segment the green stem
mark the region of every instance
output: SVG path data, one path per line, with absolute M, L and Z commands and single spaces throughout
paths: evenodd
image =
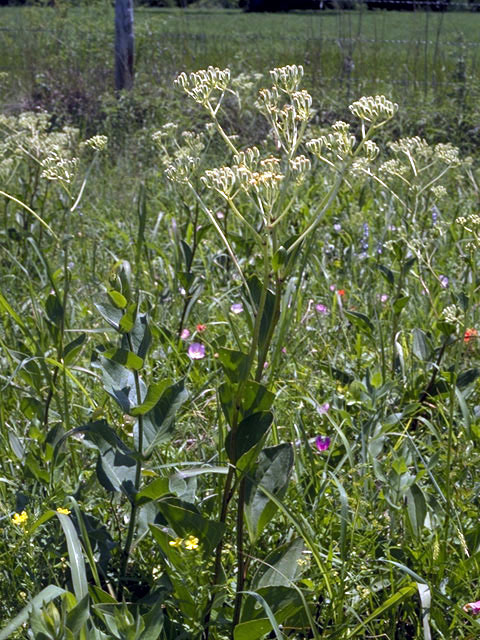
M 123 581 L 126 576 L 127 567 L 132 545 L 135 528 L 138 505 L 132 500 L 130 517 L 125 545 L 123 551 L 122 563 L 120 573 L 120 581 L 118 587 L 119 598 L 121 598 L 123 587 Z M 135 493 L 139 491 L 141 479 L 143 444 L 143 415 L 138 415 L 138 438 L 137 455 L 134 486 Z M 141 403 L 141 398 L 140 379 L 137 371 L 134 371 L 134 377 L 137 403 Z M 130 351 L 134 351 L 130 333 L 126 335 Z

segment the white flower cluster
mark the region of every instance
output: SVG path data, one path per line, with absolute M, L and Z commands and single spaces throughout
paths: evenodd
M 184 71 L 176 78 L 175 84 L 180 87 L 198 103 L 206 106 L 215 89 L 221 93 L 226 91 L 230 82 L 230 69 L 226 69 L 222 70 L 217 67 L 210 66 L 205 70 L 200 70 L 187 75 Z
M 283 67 L 275 68 L 270 71 L 274 84 L 280 91 L 289 94 L 297 90 L 304 75 L 304 69 L 302 65 L 287 65 Z
M 63 158 L 54 152 L 52 154 L 43 160 L 41 164 L 42 168 L 41 176 L 49 180 L 63 182 L 69 184 L 73 181 L 75 174 L 75 170 L 78 163 L 78 158 Z
M 192 175 L 197 169 L 199 162 L 199 158 L 183 154 L 175 158 L 167 167 L 165 171 L 166 176 L 170 181 L 182 184 L 188 184 Z
M 106 147 L 108 140 L 107 136 L 103 135 L 95 135 L 83 143 L 85 146 L 90 148 L 95 151 L 103 151 Z
M 464 314 L 459 307 L 453 304 L 444 308 L 442 312 L 442 318 L 447 322 L 454 325 L 459 326 L 463 323 Z
M 382 95 L 375 96 L 363 97 L 349 106 L 350 111 L 357 117 L 360 119 L 378 126 L 378 125 L 383 124 L 392 118 L 398 110 L 398 104 L 392 102 Z

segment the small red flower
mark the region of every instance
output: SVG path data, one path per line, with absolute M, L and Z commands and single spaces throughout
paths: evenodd
M 464 338 L 463 338 L 465 343 L 469 343 L 470 341 L 478 336 L 478 332 L 475 328 L 470 328 L 466 330 L 464 334 Z
M 197 332 L 202 332 L 206 330 L 207 329 L 207 325 L 203 324 L 197 324 L 196 327 Z
M 345 294 L 345 290 L 343 289 L 338 290 L 337 292 L 339 296 L 344 296 Z

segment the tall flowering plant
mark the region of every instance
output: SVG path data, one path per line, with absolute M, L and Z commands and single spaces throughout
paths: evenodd
M 224 380 L 218 390 L 218 402 L 227 427 L 227 436 L 218 457 L 229 465 L 220 492 L 218 521 L 223 528 L 234 503 L 236 512 L 236 582 L 231 623 L 232 632 L 242 620 L 243 595 L 248 581 L 249 558 L 262 531 L 278 506 L 278 501 L 286 490 L 293 464 L 293 450 L 289 443 L 265 447 L 274 418 L 272 408 L 279 357 L 288 331 L 295 292 L 300 286 L 314 236 L 349 175 L 369 174 L 368 167 L 378 155 L 379 149 L 373 139 L 374 134 L 394 116 L 398 106 L 382 96 L 364 97 L 351 105 L 350 110 L 360 121 L 360 138 L 356 138 L 347 123 L 339 121 L 324 135 L 313 137 L 309 125 L 314 113 L 311 96 L 301 85 L 304 73 L 302 66 L 290 65 L 270 71 L 271 86 L 260 90 L 255 106 L 269 123 L 269 137 L 258 146 L 242 147 L 233 132 L 226 130 L 222 120 L 222 108 L 229 99 L 237 97 L 229 69 L 210 68 L 193 73 L 179 75 L 175 83 L 208 113 L 214 130 L 223 142 L 230 161 L 219 167 L 202 169 L 201 158 L 187 152 L 176 155 L 166 169 L 167 177 L 190 191 L 223 244 L 243 291 L 243 307 L 248 315 L 249 335 L 240 348 L 219 348 L 218 357 L 224 372 Z M 225 535 L 221 534 L 216 545 L 211 582 L 215 588 L 225 580 L 222 558 Z M 303 205 L 303 196 L 319 177 L 319 167 L 323 167 L 322 192 L 315 205 L 307 209 Z M 217 595 L 214 588 L 204 611 L 203 638 L 209 637 Z M 229 212 L 229 224 L 221 225 L 215 214 L 219 203 Z M 242 253 L 234 240 L 239 233 L 247 240 L 248 254 Z M 269 478 L 265 472 L 267 464 L 272 471 Z

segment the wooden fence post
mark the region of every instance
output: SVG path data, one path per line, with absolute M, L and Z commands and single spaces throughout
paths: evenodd
M 116 90 L 129 89 L 133 88 L 134 33 L 133 26 L 134 22 L 133 17 L 133 0 L 115 0 L 115 86 Z

